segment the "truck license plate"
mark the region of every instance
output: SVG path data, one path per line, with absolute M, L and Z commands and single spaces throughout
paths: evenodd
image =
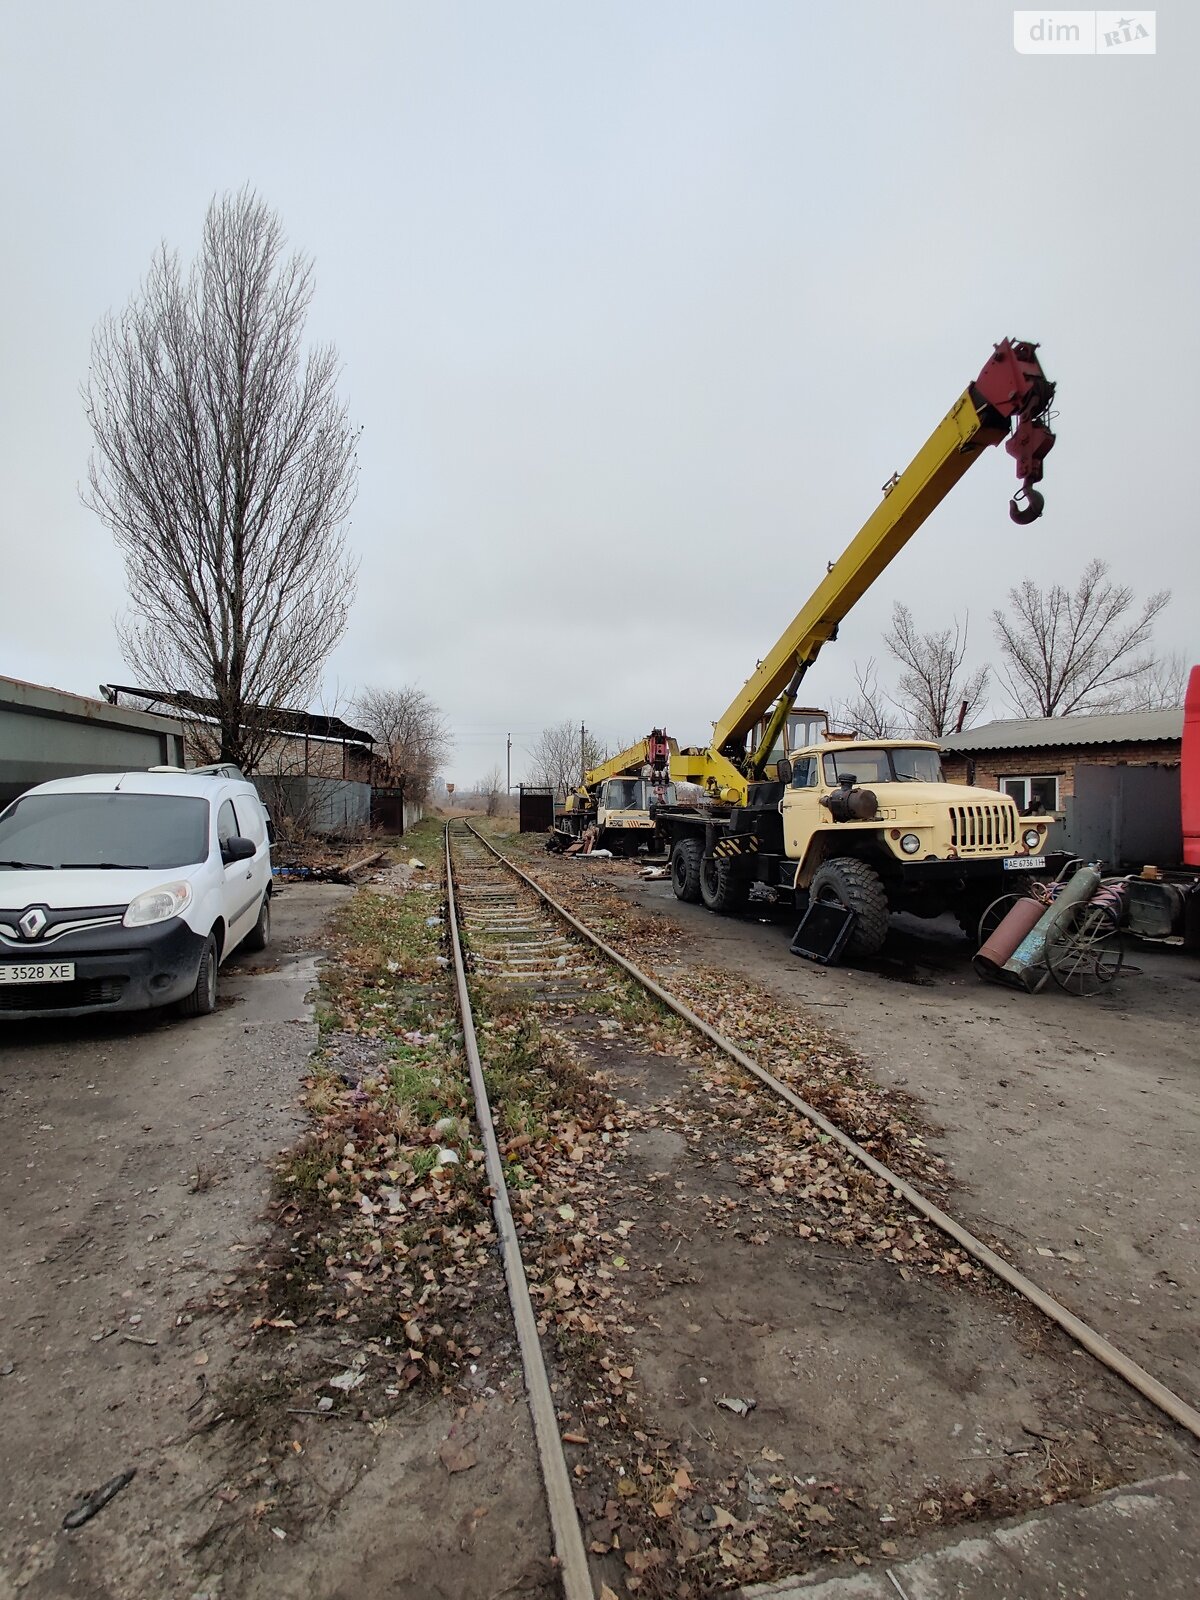
M 0 984 L 6 983 L 23 984 L 63 982 L 73 981 L 75 976 L 75 965 L 72 961 L 58 963 L 38 963 L 17 965 L 11 964 L 0 964 Z
M 1003 862 L 1004 869 L 1009 870 L 1018 869 L 1043 869 L 1046 864 L 1046 858 L 1042 856 L 1025 856 L 1019 857 L 1005 858 Z

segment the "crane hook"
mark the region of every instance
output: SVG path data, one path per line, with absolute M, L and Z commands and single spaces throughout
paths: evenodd
M 1031 478 L 1024 478 L 1022 487 L 1010 500 L 1010 517 L 1016 524 L 1025 525 L 1031 523 L 1041 517 L 1044 507 L 1044 497 L 1033 485 Z M 1023 496 L 1024 504 L 1020 503 Z

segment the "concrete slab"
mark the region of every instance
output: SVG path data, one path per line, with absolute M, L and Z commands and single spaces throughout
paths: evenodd
M 741 1590 L 742 1600 L 1043 1600 L 1150 1600 L 1192 1600 L 1200 1585 L 1200 1491 L 1194 1478 L 1179 1474 L 1144 1481 L 1110 1491 L 1089 1504 L 1061 1504 L 1045 1512 L 984 1529 L 912 1556 L 868 1569 L 825 1568 L 806 1575 Z

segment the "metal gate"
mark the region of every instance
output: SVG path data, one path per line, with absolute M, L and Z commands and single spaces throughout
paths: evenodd
M 553 824 L 554 791 L 549 787 L 520 784 L 519 815 L 519 832 L 548 832 Z
M 404 814 L 404 786 L 395 787 L 373 787 L 371 797 L 371 826 L 383 832 L 396 835 L 403 835 L 405 831 Z

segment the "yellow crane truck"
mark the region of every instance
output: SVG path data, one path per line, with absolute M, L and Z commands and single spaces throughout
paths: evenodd
M 678 753 L 677 741 L 668 738 L 662 729 L 654 729 L 649 736 L 583 774 L 579 787 L 567 794 L 562 804 L 556 806 L 547 846 L 554 850 L 569 850 L 577 843 L 584 850 L 609 849 L 615 855 L 634 855 L 642 845 L 654 846 L 656 839 L 655 811 L 676 801 L 675 790 L 670 781 L 670 762 Z
M 653 813 L 658 835 L 669 848 L 675 896 L 724 913 L 742 908 L 753 895 L 769 900 L 830 901 L 855 913 L 846 952 L 860 957 L 878 954 L 886 935 L 889 912 L 903 910 L 927 917 L 950 911 L 972 932 L 984 907 L 1028 873 L 1043 866 L 1049 816 L 1023 817 L 1006 794 L 943 782 L 937 744 L 918 740 L 830 739 L 795 703 L 799 684 L 846 614 L 987 447 L 1005 440 L 1022 482 L 1009 507 L 1013 520 L 1024 527 L 1040 517 L 1042 464 L 1055 439 L 1047 420 L 1055 389 L 1042 372 L 1035 343 L 1003 340 L 908 466 L 885 485 L 880 503 L 715 725 L 711 745 L 670 752 L 669 779 L 698 786 L 705 798 L 702 806 L 659 805 Z

